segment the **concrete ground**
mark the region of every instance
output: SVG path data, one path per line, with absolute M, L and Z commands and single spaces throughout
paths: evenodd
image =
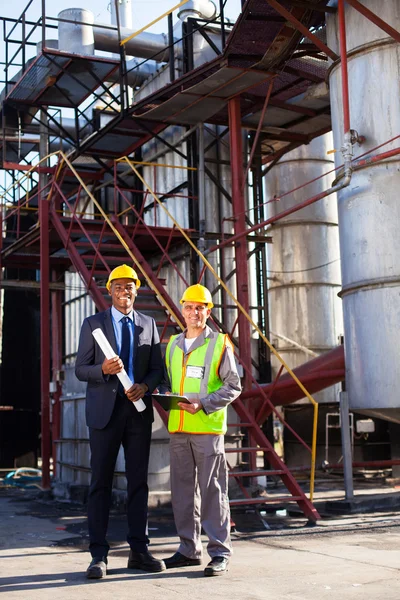
M 242 600 L 274 599 L 285 600 L 367 600 L 371 599 L 400 600 L 400 511 L 389 511 L 371 514 L 324 518 L 316 527 L 306 527 L 304 518 L 264 515 L 265 524 L 271 529 L 265 529 L 254 513 L 235 515 L 237 530 L 233 535 L 234 553 L 228 573 L 224 577 L 204 578 L 202 566 L 153 574 L 126 569 L 128 552 L 125 540 L 125 520 L 123 515 L 112 514 L 109 537 L 112 545 L 109 557 L 109 573 L 105 579 L 96 581 L 86 580 L 83 574 L 90 559 L 86 551 L 87 540 L 85 511 L 80 507 L 39 498 L 36 492 L 0 488 L 0 591 L 4 599 L 72 600 L 76 598 L 83 600 L 123 600 L 132 598 L 158 600 L 203 600 L 207 599 Z M 158 557 L 170 556 L 176 549 L 178 543 L 171 514 L 152 513 L 149 522 L 152 553 Z

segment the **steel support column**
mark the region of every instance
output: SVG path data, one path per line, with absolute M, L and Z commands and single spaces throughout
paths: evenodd
M 52 380 L 54 389 L 52 390 L 51 409 L 52 452 L 53 462 L 53 468 L 54 476 L 56 473 L 56 442 L 60 437 L 60 408 L 61 386 L 61 378 L 60 376 L 62 365 L 62 290 L 52 290 L 51 295 L 52 333 Z M 58 271 L 52 270 L 52 282 L 57 282 Z
M 50 379 L 50 308 L 49 285 L 49 206 L 46 198 L 42 191 L 39 206 L 40 230 L 40 315 L 41 379 L 41 446 L 42 468 L 42 486 L 45 490 L 50 488 L 50 467 L 51 445 L 50 420 L 50 393 L 49 389 Z
M 235 234 L 243 236 L 235 245 L 237 292 L 238 301 L 249 314 L 249 308 L 248 267 L 247 256 L 247 242 L 243 235 L 246 230 L 246 224 L 245 217 L 246 213 L 244 183 L 242 137 L 240 103 L 240 97 L 235 97 L 229 101 L 230 153 L 232 185 L 232 210 L 234 217 L 234 226 Z M 240 311 L 238 320 L 239 338 L 239 352 L 241 359 L 247 368 L 244 375 L 244 389 L 248 389 L 252 386 L 250 374 L 252 369 L 251 354 L 250 324 Z

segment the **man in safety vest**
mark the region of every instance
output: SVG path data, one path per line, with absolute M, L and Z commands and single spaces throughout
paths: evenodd
M 227 427 L 227 406 L 240 395 L 241 385 L 235 362 L 231 343 L 227 335 L 212 331 L 206 324 L 213 305 L 210 291 L 199 283 L 186 289 L 181 300 L 183 316 L 187 327 L 183 333 L 171 337 L 167 347 L 165 360 L 172 393 L 188 397 L 190 403 L 172 401 L 168 425 L 170 434 L 171 480 L 172 506 L 180 544 L 178 551 L 164 561 L 167 568 L 177 568 L 202 564 L 201 526 L 209 538 L 207 549 L 211 559 L 204 572 L 205 577 L 225 574 L 232 551 L 230 536 L 230 513 L 228 495 L 228 476 L 224 448 L 224 437 Z

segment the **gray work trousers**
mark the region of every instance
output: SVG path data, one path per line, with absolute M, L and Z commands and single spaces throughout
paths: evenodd
M 176 433 L 170 435 L 170 464 L 172 503 L 175 522 L 180 541 L 179 552 L 189 558 L 198 558 L 202 557 L 201 526 L 209 539 L 207 550 L 210 557 L 220 556 L 229 557 L 232 553 L 230 537 L 230 512 L 228 494 L 228 476 L 225 456 L 223 435 Z

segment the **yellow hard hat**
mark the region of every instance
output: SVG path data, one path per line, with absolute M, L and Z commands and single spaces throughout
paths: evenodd
M 211 309 L 214 305 L 212 301 L 212 297 L 210 291 L 205 287 L 200 284 L 196 284 L 187 288 L 184 293 L 180 301 L 182 305 L 185 301 L 202 303 L 207 305 L 207 308 Z
M 135 270 L 131 267 L 125 264 L 123 264 L 113 269 L 109 275 L 106 285 L 107 290 L 110 291 L 112 281 L 118 279 L 125 278 L 133 280 L 135 284 L 137 289 L 140 287 L 141 283 Z

